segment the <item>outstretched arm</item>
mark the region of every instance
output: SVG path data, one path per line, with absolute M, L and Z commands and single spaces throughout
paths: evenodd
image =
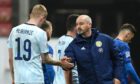
M 45 54 L 42 54 L 41 58 L 42 56 L 42 62 L 45 63 L 55 65 L 60 66 L 65 69 L 67 70 L 73 67 L 74 65 L 74 64 L 67 61 L 66 60 L 70 58 L 67 58 L 60 61 L 59 60 L 55 60 L 47 53 L 43 53 Z
M 64 71 L 65 76 L 66 84 L 72 84 L 72 71 L 70 70 L 66 71 Z
M 125 65 L 126 69 L 128 72 L 128 73 L 132 79 L 133 79 L 136 84 L 140 84 L 140 79 L 135 70 L 132 64 L 133 63 L 128 63 L 126 64 Z
M 14 75 L 13 62 L 13 57 L 12 48 L 9 48 L 9 62 L 10 70 L 12 78 L 12 84 L 14 84 Z

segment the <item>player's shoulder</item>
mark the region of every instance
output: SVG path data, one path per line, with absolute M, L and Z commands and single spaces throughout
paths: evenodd
M 41 32 L 46 32 L 44 30 L 39 27 L 36 26 L 35 30 L 36 28 L 36 31 Z
M 11 29 L 13 30 L 21 26 L 22 25 L 24 24 L 20 24 L 20 25 L 15 26 Z
M 57 39 L 60 40 L 64 38 L 65 38 L 64 35 L 61 36 Z
M 61 42 L 61 40 L 65 41 L 73 39 L 71 36 L 63 35 L 59 38 L 57 39 L 60 40 Z
M 28 26 L 33 30 L 39 32 L 44 32 L 41 28 L 35 25 L 27 24 L 23 24 L 27 26 Z
M 121 48 L 129 48 L 128 43 L 122 41 L 118 39 L 114 39 L 115 43 L 115 45 L 116 45 Z
M 12 30 L 22 29 L 25 30 L 23 29 L 27 30 L 31 30 L 35 32 L 37 34 L 41 34 L 42 32 L 46 32 L 44 31 L 39 27 L 37 26 L 24 23 L 22 24 L 21 24 L 12 28 Z
M 68 45 L 71 41 L 72 43 L 73 38 L 71 37 L 66 35 L 62 35 L 59 39 L 58 37 L 58 45 Z
M 19 28 L 23 26 L 25 24 L 19 24 L 21 25 L 14 26 L 12 29 L 12 31 L 14 31 Z
M 122 41 L 117 38 L 113 40 L 118 44 L 125 45 L 127 45 L 127 43 Z
M 29 26 L 31 30 L 31 27 L 37 28 L 37 26 L 33 25 L 25 24 L 27 23 L 23 23 L 18 25 L 12 28 L 15 29 L 20 29 L 29 28 Z

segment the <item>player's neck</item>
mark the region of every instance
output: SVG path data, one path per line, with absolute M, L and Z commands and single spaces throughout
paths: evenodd
M 76 35 L 76 33 L 74 32 L 68 31 L 66 35 L 70 36 L 74 38 Z
M 35 26 L 39 26 L 39 21 L 35 19 L 29 19 L 27 22 L 27 23 L 37 25 Z
M 122 41 L 124 41 L 124 40 L 123 36 L 118 35 L 117 38 Z

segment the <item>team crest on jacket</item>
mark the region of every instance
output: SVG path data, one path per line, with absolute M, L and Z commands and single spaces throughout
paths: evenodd
M 98 51 L 99 53 L 103 53 L 103 48 L 99 48 Z
M 102 42 L 100 41 L 96 41 L 96 45 L 97 47 L 101 47 L 102 46 Z

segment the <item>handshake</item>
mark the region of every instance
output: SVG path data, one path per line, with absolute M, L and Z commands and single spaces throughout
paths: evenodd
M 60 66 L 65 70 L 69 70 L 75 66 L 73 65 L 75 64 L 71 63 L 72 59 L 65 56 L 61 59 Z

